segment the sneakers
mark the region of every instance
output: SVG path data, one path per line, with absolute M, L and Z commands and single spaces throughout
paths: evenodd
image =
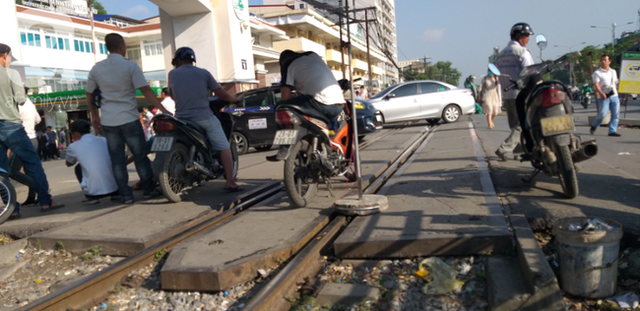
M 156 198 L 162 196 L 164 194 L 156 189 L 154 189 L 151 193 L 145 194 L 143 194 L 143 198 L 146 200 Z
M 501 161 L 506 161 L 508 160 L 507 155 L 507 154 L 500 151 L 500 149 L 499 149 L 495 151 L 495 154 L 499 157 Z
M 82 205 L 94 205 L 99 203 L 99 199 L 91 198 L 87 198 L 82 201 Z
M 590 134 L 593 135 L 595 134 L 596 129 L 597 128 L 592 126 L 590 129 Z
M 133 197 L 124 197 L 126 198 L 122 198 L 122 202 L 125 204 L 133 204 L 134 202 Z
M 616 132 L 612 132 L 614 133 L 609 133 L 608 136 L 613 137 L 621 137 L 621 135 Z

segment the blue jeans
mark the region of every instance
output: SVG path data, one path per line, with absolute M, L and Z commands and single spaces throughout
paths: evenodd
M 620 105 L 619 96 L 613 96 L 603 100 L 598 98 L 599 104 L 599 111 L 592 125 L 595 128 L 599 127 L 603 119 L 607 114 L 610 109 L 611 111 L 611 119 L 609 125 L 609 133 L 616 133 L 619 120 Z
M 0 121 L 0 167 L 9 172 L 7 154 L 7 149 L 10 149 L 20 159 L 27 174 L 33 179 L 36 190 L 38 194 L 39 204 L 42 206 L 51 204 L 52 198 L 49 192 L 49 187 L 47 179 L 39 157 L 26 133 L 22 124 L 5 121 Z
M 118 126 L 102 126 L 104 135 L 107 140 L 107 144 L 115 179 L 119 189 L 119 192 L 123 200 L 133 199 L 133 190 L 128 184 L 128 174 L 126 164 L 125 142 L 133 156 L 137 172 L 140 178 L 142 190 L 145 195 L 150 194 L 154 191 L 153 174 L 150 161 L 147 156 L 148 150 L 143 128 L 138 120 Z

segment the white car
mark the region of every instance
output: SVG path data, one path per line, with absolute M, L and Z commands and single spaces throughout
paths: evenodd
M 450 84 L 438 81 L 426 80 L 421 81 L 410 81 L 392 86 L 382 91 L 368 100 L 374 107 L 382 113 L 383 121 L 385 123 L 414 120 L 426 119 L 431 122 L 436 122 L 442 119 L 447 123 L 458 121 L 461 115 L 466 114 L 473 114 L 475 111 L 475 101 L 471 90 L 459 88 Z

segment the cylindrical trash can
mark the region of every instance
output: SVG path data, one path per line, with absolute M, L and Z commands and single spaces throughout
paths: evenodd
M 606 219 L 600 219 L 614 228 L 609 231 L 569 231 L 569 224 L 582 223 L 591 218 L 577 217 L 561 219 L 554 224 L 553 230 L 556 240 L 558 250 L 560 277 L 560 285 L 563 290 L 571 295 L 585 298 L 598 299 L 612 296 L 616 290 L 618 262 L 620 243 L 623 234 L 621 224 L 615 221 Z

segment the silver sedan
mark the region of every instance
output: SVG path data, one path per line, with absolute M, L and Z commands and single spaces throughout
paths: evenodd
M 426 80 L 421 81 L 410 81 L 392 86 L 382 91 L 368 100 L 378 110 L 382 113 L 384 123 L 424 119 L 431 121 L 437 121 L 441 119 L 447 123 L 458 121 L 461 115 L 466 114 L 473 114 L 475 111 L 475 102 L 471 90 L 459 88 L 450 84 L 438 81 Z

